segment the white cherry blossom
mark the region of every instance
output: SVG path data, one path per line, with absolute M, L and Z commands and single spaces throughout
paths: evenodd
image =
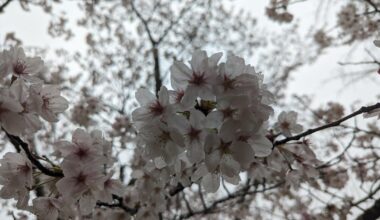
M 68 101 L 60 95 L 60 92 L 57 86 L 51 85 L 46 85 L 39 84 L 32 86 L 31 93 L 31 99 L 33 100 L 34 106 L 39 115 L 47 121 L 52 122 L 58 122 L 58 114 L 64 112 L 68 107 Z
M 17 207 L 21 208 L 25 208 L 27 206 L 29 198 L 29 191 L 32 187 L 33 183 L 32 173 L 33 173 L 31 162 L 23 155 L 18 153 L 7 152 L 0 161 L 0 185 L 2 185 L 0 192 L 0 198 L 6 199 L 15 198 L 17 201 Z
M 293 135 L 291 134 L 302 132 L 303 127 L 299 124 L 297 124 L 297 113 L 293 111 L 289 111 L 291 112 L 281 112 L 279 116 L 278 117 L 278 123 L 277 121 L 274 128 L 279 131 L 284 135 L 288 137 Z
M 58 219 L 59 213 L 59 211 L 62 207 L 62 201 L 58 199 L 50 197 L 38 197 L 33 200 L 33 205 L 31 209 L 31 211 L 39 218 L 37 219 L 46 220 L 54 220 Z
M 26 56 L 23 49 L 19 47 L 12 47 L 8 50 L 3 52 L 2 58 L 6 61 L 1 64 L 0 70 L 4 72 L 0 75 L 11 73 L 14 77 L 22 78 L 30 82 L 38 82 L 42 81 L 37 77 L 33 76 L 44 70 L 44 63 L 40 57 L 30 57 Z

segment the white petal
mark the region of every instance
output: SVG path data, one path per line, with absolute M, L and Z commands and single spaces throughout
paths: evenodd
M 156 99 L 155 95 L 148 90 L 149 89 L 143 88 L 139 88 L 136 93 L 135 95 L 138 102 L 143 106 L 147 106 L 154 102 Z
M 208 173 L 207 175 L 202 178 L 202 185 L 205 189 L 208 192 L 212 193 L 216 192 L 219 188 L 220 184 L 220 179 L 219 175 L 211 173 Z
M 271 154 L 273 145 L 264 135 L 256 135 L 258 136 L 254 136 L 251 143 L 256 157 L 265 157 Z

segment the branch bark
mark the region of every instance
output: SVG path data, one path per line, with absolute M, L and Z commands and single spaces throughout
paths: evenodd
M 28 144 L 21 140 L 22 139 L 18 137 L 10 134 L 6 132 L 6 134 L 10 141 L 15 147 L 16 149 L 20 149 L 21 148 L 25 153 L 27 157 L 35 167 L 45 174 L 52 177 L 62 177 L 64 176 L 62 172 L 63 171 L 58 171 L 52 170 L 48 168 L 41 164 L 39 160 L 33 155 L 29 148 Z
M 310 129 L 304 132 L 294 136 L 288 137 L 278 141 L 273 142 L 273 148 L 276 146 L 284 144 L 290 141 L 295 141 L 319 131 L 329 128 L 333 127 L 338 126 L 343 122 L 358 115 L 365 113 L 368 113 L 376 109 L 380 109 L 380 103 L 379 103 L 369 106 L 364 106 L 362 107 L 358 110 L 340 119 L 335 121 L 316 128 Z
M 374 204 L 369 208 L 363 212 L 360 216 L 358 216 L 357 220 L 369 220 L 378 219 L 380 216 L 380 199 L 377 199 Z
M 1 5 L 0 6 L 0 13 L 4 12 L 5 7 L 10 4 L 12 0 L 7 0 L 6 2 Z

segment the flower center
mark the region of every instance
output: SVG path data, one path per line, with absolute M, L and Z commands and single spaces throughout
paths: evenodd
M 290 125 L 290 123 L 286 121 L 281 123 L 281 127 L 284 129 L 289 129 Z
M 157 116 L 161 115 L 164 111 L 164 107 L 161 105 L 159 101 L 156 101 L 156 102 L 149 106 L 149 109 L 152 114 L 153 112 L 153 115 Z
M 18 74 L 16 75 L 28 74 L 25 71 L 26 67 L 25 62 L 21 60 L 17 60 L 16 64 L 14 66 L 13 64 L 13 69 L 14 73 Z
M 86 175 L 81 172 L 80 172 L 78 176 L 76 178 L 77 183 L 79 184 L 83 184 L 84 183 L 86 179 Z
M 189 132 L 188 135 L 190 139 L 190 142 L 199 138 L 199 133 L 200 135 L 201 130 L 196 129 L 192 127 L 191 127 Z
M 191 84 L 193 84 L 199 86 L 205 83 L 205 81 L 204 72 L 198 74 L 194 72 L 193 71 L 192 78 L 189 82 Z
M 234 84 L 235 80 L 230 78 L 225 75 L 223 77 L 223 82 L 222 86 L 223 84 L 224 91 L 230 90 L 234 89 Z
M 85 149 L 81 147 L 77 150 L 76 155 L 81 159 L 82 159 L 88 156 L 88 149 Z

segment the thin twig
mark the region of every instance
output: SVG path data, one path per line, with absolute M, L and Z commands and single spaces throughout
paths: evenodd
M 5 7 L 13 0 L 7 0 L 6 2 L 1 5 L 0 6 L 0 13 L 4 11 Z
M 364 106 L 362 107 L 358 110 L 340 119 L 322 126 L 310 129 L 304 132 L 294 136 L 284 138 L 284 139 L 277 141 L 276 140 L 273 144 L 273 148 L 276 146 L 284 144 L 290 141 L 298 140 L 314 133 L 328 128 L 338 126 L 343 122 L 358 115 L 365 113 L 368 113 L 376 109 L 380 108 L 380 103 L 377 103 L 377 104 L 369 106 Z

